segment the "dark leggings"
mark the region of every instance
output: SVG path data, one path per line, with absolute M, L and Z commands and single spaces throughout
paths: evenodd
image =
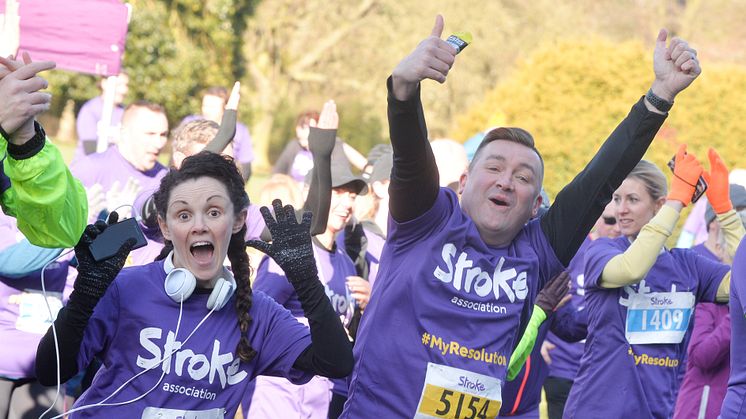
M 574 381 L 568 379 L 553 377 L 546 377 L 544 384 L 544 389 L 546 393 L 547 409 L 549 419 L 561 419 L 563 416 L 564 407 Z
M 32 418 L 37 418 L 50 407 L 55 396 L 56 391 L 56 387 L 44 387 L 35 380 L 28 379 L 16 380 L 11 380 L 4 378 L 0 378 L 0 417 L 11 419 Z M 64 391 L 61 391 L 54 409 L 49 412 L 56 415 L 63 413 L 64 397 Z
M 345 396 L 336 393 L 332 393 L 332 397 L 329 405 L 328 416 L 329 419 L 337 419 L 341 414 L 343 410 L 344 405 L 347 399 Z

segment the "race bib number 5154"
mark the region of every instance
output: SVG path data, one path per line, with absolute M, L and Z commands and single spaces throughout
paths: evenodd
M 492 377 L 456 368 L 435 364 L 429 362 L 424 385 L 415 419 L 428 418 L 490 419 L 496 417 L 501 407 L 501 381 Z

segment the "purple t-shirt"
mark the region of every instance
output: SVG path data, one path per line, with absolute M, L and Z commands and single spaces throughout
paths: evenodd
M 548 367 L 550 377 L 556 377 L 571 380 L 575 380 L 579 366 L 579 362 L 583 353 L 585 341 L 570 343 L 566 342 L 555 335 L 550 331 L 547 335 L 547 340 L 557 346 L 550 353 L 552 362 Z M 572 296 L 571 304 L 579 310 L 583 310 L 585 305 L 584 298 L 584 255 L 588 248 L 593 241 L 587 237 L 571 261 L 567 269 L 571 279 L 571 285 L 570 292 Z
M 373 411 L 377 417 L 413 417 L 418 412 L 442 411 L 445 406 L 437 401 L 442 397 L 448 399 L 450 416 L 455 414 L 460 394 L 487 416 L 497 414 L 500 385 L 505 379 L 509 357 L 515 344 L 521 320 L 527 321 L 530 308 L 539 290 L 551 278 L 564 269 L 554 253 L 537 220 L 529 221 L 507 247 L 493 248 L 485 244 L 472 220 L 461 210 L 456 193 L 442 187 L 432 208 L 414 220 L 402 223 L 389 219 L 388 239 L 382 253 L 379 274 L 359 329 L 354 350 L 356 365 L 343 418 L 369 417 Z
M 690 321 L 695 303 L 705 301 L 714 302 L 720 281 L 728 271 L 727 266 L 704 258 L 688 249 L 674 249 L 660 253 L 656 262 L 641 282 L 621 288 L 605 289 L 598 285 L 603 270 L 611 258 L 624 252 L 631 244 L 625 236 L 615 239 L 598 239 L 592 243 L 585 255 L 585 302 L 588 313 L 588 335 L 579 370 L 566 404 L 564 418 L 581 418 L 606 417 L 610 412 L 619 417 L 650 418 L 668 418 L 672 415 L 677 392 L 683 375 L 686 350 L 693 325 Z
M 233 141 L 234 158 L 241 163 L 251 163 L 255 158 L 253 150 L 252 139 L 247 126 L 237 121 L 236 126 L 236 132 Z M 182 120 L 181 125 L 192 121 L 205 119 L 200 115 L 189 115 Z
M 323 285 L 334 310 L 340 317 L 344 326 L 348 326 L 354 312 L 355 302 L 346 283 L 346 277 L 356 274 L 353 263 L 347 254 L 337 245 L 333 251 L 328 251 L 314 241 L 313 245 L 319 278 Z M 290 311 L 296 317 L 305 319 L 301 304 L 294 289 L 285 276 L 284 272 L 271 258 L 265 257 L 259 265 L 253 289 L 262 291 Z M 333 379 L 334 385 L 334 392 L 343 395 L 347 395 L 347 383 L 345 379 Z
M 103 152 L 89 155 L 72 162 L 70 166 L 71 173 L 80 180 L 84 187 L 89 188 L 98 183 L 102 186 L 104 191 L 108 191 L 117 180 L 120 189 L 125 186 L 129 178 L 133 178 L 139 182 L 140 191 L 155 190 L 160 186 L 160 181 L 167 172 L 167 168 L 157 161 L 152 169 L 142 172 L 138 170 L 123 157 L 115 145 Z
M 746 240 L 742 240 L 736 253 L 733 262 L 729 304 L 731 320 L 730 374 L 727 392 L 721 408 L 721 418 L 726 419 L 740 418 L 746 415 L 746 294 Z
M 98 125 L 102 118 L 103 108 L 103 96 L 98 96 L 89 100 L 81 107 L 76 120 L 76 126 L 78 141 L 74 156 L 73 161 L 84 156 L 83 141 L 97 141 L 98 137 Z M 120 128 L 124 110 L 123 105 L 115 105 L 112 111 L 111 120 L 111 129 L 116 130 Z
M 148 410 L 156 418 L 153 408 L 173 409 L 166 416 L 213 409 L 225 409 L 225 417 L 233 417 L 248 383 L 258 375 L 283 376 L 298 384 L 308 381 L 312 375 L 292 368 L 296 358 L 311 344 L 309 330 L 262 292 L 254 292 L 250 313 L 252 318 L 247 335 L 250 344 L 258 353 L 250 363 L 243 362 L 234 354 L 240 335 L 235 308 L 235 294 L 223 309 L 214 312 L 185 344 L 184 341 L 209 311 L 206 307 L 209 294 L 196 292 L 183 303 L 183 316 L 175 337 L 180 306 L 167 296 L 164 289 L 165 272 L 162 261 L 122 270 L 97 306 L 86 328 L 78 359 L 78 368 L 85 368 L 95 355 L 104 361 L 90 388 L 75 402 L 75 407 L 99 402 L 111 394 L 127 380 L 153 365 L 177 347 L 182 346 L 170 359 L 134 380 L 109 401 L 116 402 L 131 400 L 145 393 L 158 382 L 156 388 L 140 401 L 117 407 L 96 407 L 77 413 L 73 417 L 138 417 Z M 165 377 L 158 383 L 164 370 Z

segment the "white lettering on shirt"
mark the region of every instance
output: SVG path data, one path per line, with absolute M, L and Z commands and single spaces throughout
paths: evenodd
M 207 378 L 211 385 L 217 376 L 223 389 L 228 385 L 233 385 L 242 381 L 248 376 L 247 372 L 239 370 L 240 358 L 235 359 L 232 352 L 221 354 L 220 349 L 221 343 L 218 339 L 214 340 L 211 353 L 209 357 L 205 354 L 198 354 L 189 349 L 181 349 L 181 342 L 177 341 L 173 332 L 169 331 L 163 346 L 163 352 L 157 341 L 161 340 L 163 330 L 155 327 L 149 327 L 141 330 L 139 338 L 141 346 L 153 357 L 148 358 L 138 355 L 136 362 L 138 366 L 144 369 L 152 368 L 160 363 L 162 358 L 173 352 L 170 358 L 162 363 L 161 367 L 165 374 L 171 374 L 173 364 L 173 373 L 180 377 L 186 372 L 193 380 L 201 380 Z
M 441 255 L 445 267 L 437 266 L 433 272 L 434 277 L 444 283 L 450 284 L 457 290 L 475 294 L 481 297 L 487 296 L 491 291 L 497 301 L 502 293 L 506 295 L 511 303 L 520 300 L 525 300 L 528 294 L 527 273 L 522 271 L 518 273 L 515 268 L 508 268 L 504 267 L 506 259 L 501 257 L 491 276 L 479 267 L 473 267 L 474 263 L 465 251 L 459 253 L 455 245 L 447 242 L 442 248 Z M 454 258 L 456 261 L 454 266 Z

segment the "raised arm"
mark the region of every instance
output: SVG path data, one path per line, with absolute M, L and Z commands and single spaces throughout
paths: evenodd
M 560 261 L 568 264 L 617 188 L 643 156 L 663 122 L 676 95 L 690 85 L 701 72 L 695 51 L 683 40 L 674 38 L 666 48 L 667 33 L 662 29 L 658 36 L 654 53 L 654 65 L 655 79 L 647 95 L 633 106 L 629 114 L 612 133 L 586 167 L 560 192 L 551 208 L 541 219 L 541 226 Z
M 387 83 L 388 91 L 388 115 L 390 136 L 393 149 L 393 165 L 389 190 L 391 216 L 398 222 L 409 221 L 425 213 L 434 204 L 439 188 L 439 180 L 436 162 L 428 140 L 426 125 L 420 97 L 420 82 L 428 78 L 444 84 L 447 75 L 455 60 L 456 50 L 449 44 L 440 38 L 444 25 L 443 17 L 438 15 L 430 36 L 421 42 L 410 55 L 406 57 L 397 65 Z
M 210 151 L 218 154 L 222 153 L 227 146 L 232 141 L 236 134 L 237 110 L 240 99 L 240 82 L 236 81 L 233 87 L 229 98 L 225 108 L 219 129 L 214 138 L 205 146 L 204 150 Z
M 675 170 L 667 200 L 655 216 L 642 228 L 634 241 L 624 252 L 611 258 L 604 268 L 598 284 L 604 288 L 617 288 L 639 282 L 654 265 L 661 250 L 676 226 L 681 210 L 690 203 L 695 189 L 695 185 L 703 170 L 700 164 L 692 154 L 686 154 L 686 145 L 681 145 L 675 157 Z
M 78 261 L 78 276 L 75 281 L 73 290 L 66 306 L 60 310 L 54 323 L 59 348 L 57 348 L 52 327 L 50 327 L 40 341 L 36 355 L 35 368 L 36 376 L 41 384 L 48 386 L 66 382 L 78 372 L 78 357 L 86 328 L 98 302 L 103 296 L 111 283 L 121 270 L 131 250 L 135 243 L 135 239 L 131 238 L 123 244 L 115 255 L 108 259 L 96 262 L 90 251 L 90 246 L 94 239 L 109 226 L 106 222 L 100 220 L 87 227 L 79 242 L 75 247 L 75 254 Z M 110 224 L 117 223 L 118 214 L 114 211 L 109 218 Z M 57 365 L 59 365 L 59 378 L 57 374 Z
M 0 178 L 3 172 L 10 184 L 0 188 L 0 202 L 5 213 L 17 218 L 19 228 L 31 243 L 42 247 L 61 248 L 74 246 L 86 226 L 87 212 L 87 201 L 83 185 L 72 176 L 56 147 L 46 140 L 45 132 L 34 117 L 48 109 L 52 95 L 39 91 L 47 87 L 47 81 L 37 74 L 55 67 L 54 62 L 32 62 L 26 54 L 23 62 L 7 59 L 0 57 L 0 152 Z
M 319 280 L 310 237 L 311 213 L 304 212 L 301 224 L 297 222 L 294 209 L 289 205 L 283 207 L 279 200 L 273 200 L 274 218 L 267 207 L 262 207 L 261 211 L 273 239 L 271 244 L 258 240 L 251 240 L 246 244 L 268 254 L 282 269 L 295 290 L 309 324 L 312 343 L 301 354 L 294 363 L 294 367 L 300 370 L 329 377 L 345 377 L 351 372 L 353 364 L 351 343 L 325 292 L 324 287 Z
M 331 160 L 336 141 L 336 136 L 339 120 L 335 102 L 330 100 L 324 104 L 316 127 L 310 127 L 309 137 L 308 141 L 314 164 L 312 171 L 308 196 L 304 205 L 304 210 L 311 211 L 313 218 L 310 235 L 317 235 L 323 233 L 326 229 L 331 202 L 332 189 L 331 170 Z

